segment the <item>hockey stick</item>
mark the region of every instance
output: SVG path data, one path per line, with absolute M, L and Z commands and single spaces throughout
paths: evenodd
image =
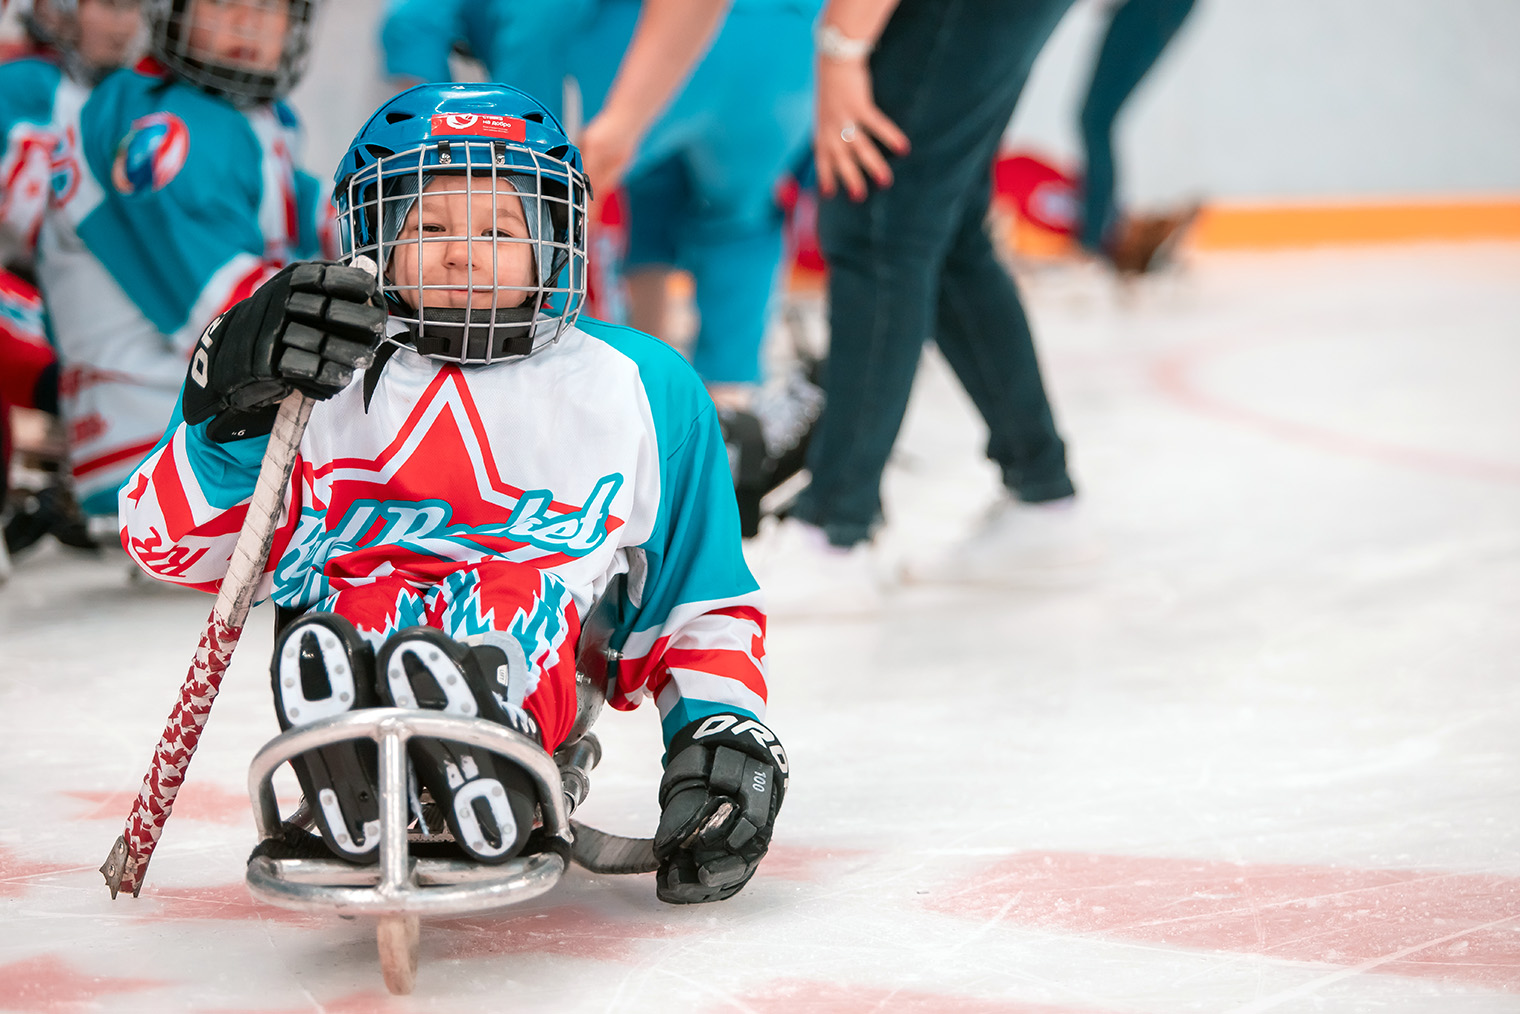
M 272 545 L 278 516 L 313 402 L 312 398 L 294 391 L 282 401 L 262 462 L 248 510 L 215 602 L 176 703 L 170 715 L 127 823 L 101 870 L 114 900 L 121 889 L 139 895 L 147 866 L 170 813 L 233 652 L 237 644 Z
M 114 899 L 120 890 L 130 890 L 135 898 L 140 893 L 146 869 L 167 820 L 245 622 L 272 546 L 276 524 L 301 440 L 313 406 L 311 398 L 297 391 L 285 396 L 275 420 L 246 515 L 215 602 L 176 703 L 170 715 L 124 829 L 100 870 Z M 373 260 L 361 255 L 351 262 L 377 276 L 379 271 Z
M 599 874 L 634 874 L 652 872 L 660 867 L 653 850 L 653 839 L 625 837 L 611 834 L 572 820 L 571 825 L 574 835 L 572 858 L 576 863 L 591 872 Z

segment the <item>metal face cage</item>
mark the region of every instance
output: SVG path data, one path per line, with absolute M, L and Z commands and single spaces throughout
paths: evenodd
M 371 150 L 378 159 L 349 178 L 337 193 L 339 238 L 346 256 L 369 255 L 381 268 L 381 289 L 392 318 L 406 326 L 410 344 L 422 355 L 459 364 L 482 365 L 534 353 L 556 340 L 575 323 L 585 291 L 585 229 L 587 190 L 583 175 L 568 163 L 506 140 L 461 137 L 435 140 L 400 153 Z
M 309 46 L 310 23 L 319 0 L 146 0 L 145 11 L 151 52 L 181 78 L 244 107 L 281 98 L 293 88 L 304 72 Z

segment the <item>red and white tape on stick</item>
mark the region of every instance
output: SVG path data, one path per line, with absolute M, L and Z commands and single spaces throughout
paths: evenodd
M 300 442 L 313 402 L 309 397 L 294 391 L 281 404 L 262 463 L 254 492 L 229 565 L 177 701 L 161 737 L 122 836 L 117 841 L 101 870 L 114 898 L 123 889 L 139 894 L 146 868 L 168 818 L 238 640 L 267 560 Z
M 304 429 L 313 405 L 312 398 L 294 391 L 282 401 L 262 462 L 248 511 L 206 627 L 122 835 L 118 839 L 101 870 L 114 899 L 122 889 L 139 895 L 146 869 L 172 808 L 256 593 L 269 554 Z M 372 260 L 357 257 L 354 264 L 375 271 Z

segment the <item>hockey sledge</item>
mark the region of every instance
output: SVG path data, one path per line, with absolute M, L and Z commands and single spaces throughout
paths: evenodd
M 254 898 L 287 909 L 377 918 L 377 944 L 384 981 L 392 994 L 409 994 L 416 980 L 421 919 L 474 913 L 525 902 L 545 894 L 562 878 L 571 860 L 594 873 L 645 873 L 658 868 L 650 839 L 614 836 L 572 821 L 570 815 L 589 793 L 589 773 L 601 759 L 601 744 L 589 730 L 606 697 L 610 671 L 620 656 L 607 646 L 606 612 L 594 610 L 583 633 L 577 668 L 577 719 L 569 737 L 552 758 L 518 731 L 481 718 L 464 718 L 427 710 L 372 708 L 345 713 L 288 730 L 266 744 L 251 762 L 248 785 L 260 842 L 278 841 L 287 825 L 309 830 L 314 822 L 306 801 L 288 818 L 281 818 L 272 779 L 280 767 L 305 752 L 347 740 L 370 739 L 377 742 L 380 800 L 378 864 L 360 866 L 335 858 L 278 858 L 256 852 L 247 865 L 246 883 Z M 539 823 L 526 853 L 499 865 L 416 854 L 452 840 L 441 816 L 431 820 L 426 803 L 417 817 L 411 804 L 407 741 L 416 736 L 455 741 L 496 753 L 528 772 L 537 791 Z

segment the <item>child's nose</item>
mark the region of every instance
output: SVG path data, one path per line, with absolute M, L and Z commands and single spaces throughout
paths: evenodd
M 446 268 L 489 273 L 492 269 L 494 246 L 489 238 L 452 238 L 444 244 L 443 263 Z

